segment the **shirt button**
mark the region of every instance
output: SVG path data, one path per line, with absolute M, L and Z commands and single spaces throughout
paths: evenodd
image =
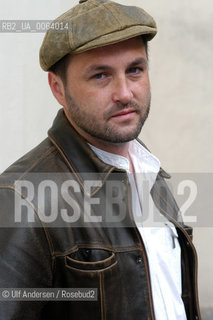
M 142 257 L 140 256 L 138 256 L 136 260 L 136 261 L 138 264 L 142 263 Z

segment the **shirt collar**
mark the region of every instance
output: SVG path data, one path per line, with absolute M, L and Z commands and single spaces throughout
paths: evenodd
M 151 153 L 136 140 L 133 140 L 129 148 L 129 153 L 134 166 L 135 172 L 138 173 L 158 173 L 160 168 L 160 162 L 158 158 Z
M 160 161 L 137 141 L 138 140 L 134 140 L 130 142 L 129 153 L 132 160 L 134 167 L 136 173 L 153 173 L 153 172 L 157 174 L 160 168 Z M 122 156 L 116 154 L 110 153 L 95 147 L 93 145 L 89 144 L 90 147 L 101 160 L 106 163 L 113 166 L 126 171 L 129 172 L 130 165 L 128 159 Z
M 104 150 L 97 148 L 90 144 L 89 145 L 92 150 L 93 150 L 100 160 L 110 165 L 126 171 L 129 171 L 129 160 L 126 158 L 122 156 L 104 151 Z

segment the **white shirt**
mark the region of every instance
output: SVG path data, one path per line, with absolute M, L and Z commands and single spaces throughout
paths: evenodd
M 134 167 L 135 177 L 130 171 L 129 159 L 115 154 L 109 153 L 90 145 L 91 148 L 102 161 L 118 168 L 123 169 L 127 172 L 131 188 L 132 196 L 132 209 L 137 227 L 143 240 L 148 258 L 152 292 L 154 308 L 156 320 L 186 320 L 185 308 L 181 296 L 182 289 L 181 282 L 181 252 L 177 232 L 173 224 L 163 217 L 154 204 L 150 192 L 160 168 L 160 161 L 138 142 L 135 140 L 130 143 L 129 153 Z

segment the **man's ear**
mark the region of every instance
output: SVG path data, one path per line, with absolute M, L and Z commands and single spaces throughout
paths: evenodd
M 60 104 L 65 107 L 66 106 L 65 91 L 63 82 L 59 76 L 54 73 L 55 72 L 50 71 L 48 74 L 48 79 L 49 85 L 54 96 L 59 103 Z

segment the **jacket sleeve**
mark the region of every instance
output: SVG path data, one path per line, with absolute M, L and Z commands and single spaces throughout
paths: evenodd
M 21 197 L 12 189 L 0 187 L 0 287 L 1 291 L 0 298 L 0 319 L 9 320 L 15 319 L 18 320 L 39 320 L 43 309 L 46 303 L 45 301 L 16 301 L 14 297 L 18 291 L 18 288 L 47 288 L 52 286 L 52 260 L 48 241 L 44 230 L 35 213 L 35 223 L 33 226 L 27 223 L 26 218 L 24 222 L 16 223 L 15 210 L 15 196 Z M 10 298 L 13 291 L 13 298 L 11 302 L 2 296 L 3 288 L 10 288 Z M 23 209 L 23 215 L 26 214 Z

